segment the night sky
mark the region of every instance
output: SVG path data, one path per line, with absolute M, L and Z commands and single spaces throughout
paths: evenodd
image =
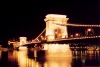
M 25 36 L 29 38 L 27 39 L 33 39 L 38 35 L 39 35 L 41 31 L 45 28 L 45 24 L 44 19 L 47 14 L 63 14 L 67 15 L 70 19 L 69 19 L 68 23 L 76 23 L 93 24 L 100 24 L 100 18 L 99 20 L 100 16 L 100 4 L 99 6 L 100 2 L 97 0 L 88 0 L 84 1 L 84 0 L 79 1 L 73 0 L 74 1 L 70 0 L 65 0 L 65 2 L 63 1 L 56 2 L 47 0 L 43 2 L 44 1 L 37 1 L 39 0 L 35 1 L 35 0 L 34 1 L 30 3 L 26 3 L 22 2 L 24 3 L 15 2 L 5 3 L 2 5 L 1 12 L 0 30 L 0 36 L 1 40 L 3 38 L 9 38 L 7 39 L 13 38 L 17 38 L 21 36 Z

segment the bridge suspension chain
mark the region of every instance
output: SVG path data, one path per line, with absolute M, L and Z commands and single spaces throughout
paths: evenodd
M 65 24 L 55 23 L 53 24 L 64 26 L 71 26 L 84 27 L 100 27 L 100 25 L 93 25 L 81 24 L 69 24 L 71 23 Z M 45 28 L 34 40 L 38 39 L 38 37 L 40 37 L 42 33 L 47 29 Z
M 45 33 L 46 28 L 34 39 L 34 40 L 38 39 L 38 36 L 39 38 L 44 31 Z
M 74 26 L 85 27 L 100 27 L 100 25 L 92 25 L 80 24 L 65 24 L 53 23 L 55 24 L 63 26 Z

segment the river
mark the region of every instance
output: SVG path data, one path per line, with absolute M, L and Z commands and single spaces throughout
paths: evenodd
M 92 51 L 84 50 L 85 51 L 79 50 L 78 51 L 76 50 L 65 49 L 66 47 L 67 46 L 63 46 L 62 49 L 60 45 L 60 49 L 57 48 L 57 44 L 56 47 L 56 48 L 52 46 L 53 47 L 48 49 L 50 50 L 46 51 L 45 50 L 45 55 L 43 56 L 39 56 L 37 55 L 37 57 L 34 57 L 34 51 L 32 50 L 27 50 L 27 48 L 20 50 L 19 51 L 15 50 L 4 51 L 0 50 L 0 67 L 92 67 L 92 66 L 96 67 L 100 67 L 100 51 L 96 50 L 94 51 L 90 50 Z M 43 52 L 40 52 L 37 54 L 41 55 L 43 55 Z M 63 49 L 65 50 L 62 50 Z

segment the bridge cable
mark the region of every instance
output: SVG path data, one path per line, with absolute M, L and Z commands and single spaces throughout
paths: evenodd
M 47 29 L 45 28 L 34 40 L 36 40 L 40 35 L 41 37 L 41 34 Z
M 78 26 L 89 27 L 100 27 L 100 25 L 91 25 L 83 24 L 85 25 L 81 24 L 73 24 L 67 23 L 69 24 L 65 24 L 53 23 L 55 24 L 65 26 Z

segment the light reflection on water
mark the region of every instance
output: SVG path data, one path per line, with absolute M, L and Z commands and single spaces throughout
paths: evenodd
M 66 57 L 62 57 L 61 54 L 63 55 L 63 53 L 60 53 L 60 55 L 58 51 L 56 50 L 58 50 L 59 46 L 58 48 L 56 47 L 55 46 L 55 50 L 50 52 L 51 51 L 47 52 L 47 51 L 45 52 L 53 55 L 48 57 L 46 56 L 47 57 L 42 57 L 34 58 L 34 51 L 29 51 L 26 49 L 18 51 L 0 51 L 0 67 L 74 67 L 89 66 L 100 66 L 100 51 L 69 51 L 71 50 L 67 51 L 66 50 L 66 55 L 69 55 L 69 52 L 71 52 L 70 55 L 72 52 L 73 57 L 68 57 L 70 56 Z M 55 57 L 55 53 L 51 53 L 53 52 L 58 52 L 58 57 L 57 54 Z M 63 46 L 62 48 L 64 48 Z M 62 52 L 64 52 L 63 50 Z M 60 49 L 61 51 L 61 48 Z
M 45 66 L 43 67 L 71 67 L 72 58 L 63 58 L 59 57 L 61 58 L 50 58 L 46 61 L 48 62 L 45 62 Z
M 0 58 L 1 60 L 2 51 L 0 51 Z
M 72 53 L 70 49 L 69 44 L 44 44 L 44 50 L 48 50 L 46 52 L 46 57 L 72 57 Z

